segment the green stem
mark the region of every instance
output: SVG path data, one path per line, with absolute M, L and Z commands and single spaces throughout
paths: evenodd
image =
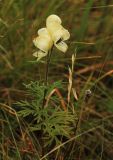
M 53 48 L 52 46 L 52 48 L 48 54 L 47 56 L 45 68 L 45 85 L 46 87 L 44 91 L 43 103 L 42 104 L 42 108 L 43 110 L 46 102 L 46 100 L 47 89 L 48 81 L 48 74 L 50 61 Z M 43 125 L 41 130 L 42 130 L 41 142 L 42 144 L 42 156 L 44 156 L 44 151 L 45 153 L 44 149 L 44 145 L 43 134 Z M 44 120 L 44 117 L 41 118 Z
M 45 84 L 44 84 L 46 87 L 44 91 L 43 103 L 42 104 L 42 108 L 43 110 L 46 102 L 46 99 L 47 90 L 48 82 L 48 74 L 50 61 L 53 48 L 52 46 L 52 48 L 48 54 L 47 56 L 45 68 Z M 44 155 L 45 150 L 44 152 L 44 146 L 43 133 L 44 135 L 43 130 L 43 125 L 41 129 L 42 133 L 41 136 L 42 150 L 42 158 Z M 44 119 L 44 117 L 42 117 L 42 122 Z
M 45 74 L 45 83 L 46 89 L 44 91 L 44 96 L 43 101 L 42 108 L 44 108 L 46 100 L 47 89 L 48 81 L 48 74 L 50 61 L 53 48 L 52 46 L 52 48 L 48 54 L 47 57 L 46 61 Z

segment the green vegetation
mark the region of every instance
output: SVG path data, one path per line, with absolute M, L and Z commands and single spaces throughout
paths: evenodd
M 113 0 L 102 0 L 98 1 L 90 0 L 48 0 L 0 0 L 0 160 L 74 160 L 111 160 L 113 156 L 113 128 L 112 124 L 113 118 L 113 44 Z M 36 49 L 33 44 L 33 40 L 37 35 L 37 31 L 44 26 L 46 18 L 52 14 L 57 14 L 62 20 L 63 26 L 68 29 L 71 35 L 70 39 L 66 42 L 69 48 L 67 52 L 63 53 L 54 47 L 52 53 L 49 65 L 48 76 L 48 84 L 45 83 L 45 73 L 47 68 L 46 59 L 49 57 L 44 57 L 40 62 L 36 62 L 32 54 L 36 51 Z M 75 56 L 75 62 L 72 61 L 72 55 Z

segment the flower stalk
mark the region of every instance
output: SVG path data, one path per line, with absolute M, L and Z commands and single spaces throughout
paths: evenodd
M 44 84 L 46 87 L 44 91 L 43 103 L 42 104 L 42 108 L 43 110 L 46 104 L 46 96 L 47 92 L 48 80 L 48 74 L 50 61 L 53 47 L 52 48 L 49 52 L 46 58 L 45 72 L 45 80 Z M 42 132 L 41 137 L 41 139 L 42 143 L 41 141 L 42 145 L 42 156 L 44 156 L 45 151 L 44 150 L 44 146 L 43 133 L 44 135 L 43 131 L 43 127 L 42 125 L 41 132 Z M 44 117 L 41 118 L 44 120 Z
M 45 72 L 45 80 L 44 84 L 46 87 L 44 91 L 44 95 L 42 107 L 43 109 L 46 103 L 46 98 L 47 90 L 48 82 L 48 78 L 49 66 L 52 53 L 53 47 L 52 48 L 49 52 L 46 58 Z

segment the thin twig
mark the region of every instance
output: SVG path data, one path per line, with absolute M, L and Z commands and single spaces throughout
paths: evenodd
M 99 68 L 103 67 L 103 64 L 101 63 L 97 63 L 99 64 L 95 64 L 84 68 L 77 71 L 76 74 L 81 74 L 91 71 L 95 70 Z M 109 61 L 107 61 L 104 65 L 104 66 L 109 65 L 112 65 L 113 64 L 113 60 Z
M 66 104 L 59 90 L 57 89 L 59 88 L 56 88 L 52 90 L 48 96 L 46 102 L 45 107 L 47 107 L 50 99 L 53 94 L 56 93 L 58 96 L 60 100 L 61 104 L 62 107 L 65 112 L 67 109 Z

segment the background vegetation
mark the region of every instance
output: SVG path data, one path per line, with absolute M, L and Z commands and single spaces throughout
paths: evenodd
M 76 117 L 79 121 L 79 127 L 77 124 L 78 120 L 75 120 L 75 131 L 77 126 L 77 133 L 67 137 L 63 134 L 62 139 L 60 136 L 55 146 L 54 142 L 50 145 L 45 146 L 46 149 L 43 155 L 42 159 L 46 159 L 50 160 L 54 159 L 63 160 L 90 160 L 94 159 L 99 160 L 111 160 L 113 156 L 113 132 L 112 134 L 113 126 L 112 122 L 113 120 L 113 0 L 43 0 L 0 0 L 0 159 L 7 160 L 28 160 L 32 159 L 36 160 L 41 159 L 41 147 L 38 140 L 39 138 L 39 133 L 34 134 L 30 129 L 28 125 L 33 117 L 25 118 L 19 117 L 18 113 L 25 100 L 32 100 L 32 96 L 28 92 L 23 84 L 27 84 L 33 81 L 43 82 L 44 78 L 44 63 L 40 63 L 38 64 L 29 62 L 34 60 L 32 54 L 35 50 L 32 41 L 36 35 L 38 29 L 45 25 L 45 20 L 47 16 L 54 13 L 61 17 L 64 26 L 68 29 L 71 34 L 71 38 L 68 42 L 69 48 L 66 55 L 55 49 L 54 50 L 50 64 L 49 73 L 49 83 L 52 84 L 57 81 L 61 80 L 63 84 L 57 83 L 55 87 L 61 88 L 59 91 L 66 103 L 67 88 L 69 75 L 68 70 L 68 66 L 71 66 L 71 55 L 76 52 L 76 58 L 73 75 L 73 87 L 77 91 L 78 101 L 72 94 L 70 106 L 76 115 Z M 57 101 L 59 102 L 60 97 L 54 97 L 57 106 L 61 105 Z M 63 114 L 64 118 L 68 119 L 68 117 L 72 120 L 73 116 L 69 114 L 68 116 Z M 22 101 L 23 103 L 17 105 L 17 101 Z M 91 94 L 89 96 L 89 89 L 91 90 Z M 33 104 L 27 105 L 25 106 L 32 106 Z

